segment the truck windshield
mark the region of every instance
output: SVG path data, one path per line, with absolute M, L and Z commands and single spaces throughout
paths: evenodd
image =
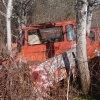
M 40 32 L 42 36 L 42 39 L 45 41 L 54 42 L 58 42 L 63 41 L 62 28 L 63 27 L 52 27 L 50 28 L 40 29 Z
M 68 41 L 76 40 L 76 30 L 75 32 L 74 27 L 71 23 L 70 25 L 67 25 L 66 28 L 67 32 L 66 30 L 66 34 Z
M 43 44 L 51 42 L 58 42 L 63 41 L 62 28 L 63 27 L 50 27 L 52 28 L 47 28 L 35 30 L 28 31 L 28 44 L 31 45 L 39 44 Z

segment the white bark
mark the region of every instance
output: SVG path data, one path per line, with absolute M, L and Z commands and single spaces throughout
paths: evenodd
M 21 19 L 18 17 L 19 29 L 18 27 L 20 36 L 19 37 L 23 36 L 22 35 L 22 28 Z
M 18 15 L 18 18 L 19 28 L 20 38 L 22 35 L 22 29 L 26 26 L 27 22 L 27 14 L 26 16 L 22 16 L 22 17 L 21 19 Z
M 78 5 L 77 14 L 77 44 L 76 49 L 78 64 L 79 73 L 80 75 L 82 88 L 83 92 L 87 94 L 88 91 L 90 86 L 90 75 L 88 67 L 87 57 L 86 46 L 86 25 L 87 11 L 87 0 L 77 0 Z
M 88 9 L 87 18 L 87 26 L 86 26 L 88 34 L 90 33 L 91 24 L 92 18 L 92 13 L 93 7 L 90 7 L 89 5 Z
M 14 0 L 8 0 L 7 11 L 6 24 L 7 22 L 7 46 L 9 51 L 11 51 L 11 21 L 12 9 L 12 1 Z

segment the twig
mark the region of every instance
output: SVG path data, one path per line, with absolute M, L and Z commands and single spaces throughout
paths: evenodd
M 4 16 L 5 18 L 6 16 L 6 14 L 0 10 L 0 14 Z
M 67 82 L 67 100 L 68 100 L 69 93 L 69 89 L 70 79 L 70 72 L 69 70 L 69 74 Z
M 7 4 L 6 6 L 5 0 L 2 0 L 3 3 L 6 8 L 7 8 Z

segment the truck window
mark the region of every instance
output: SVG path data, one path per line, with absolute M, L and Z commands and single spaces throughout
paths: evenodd
M 98 40 L 100 43 L 100 32 L 98 32 Z
M 63 33 L 62 35 L 63 31 L 62 33 L 62 27 L 50 27 L 52 28 L 47 28 L 41 29 L 39 30 L 41 34 L 42 38 L 42 42 L 44 43 L 53 42 L 59 42 L 63 41 Z
M 30 45 L 41 44 L 41 38 L 38 30 L 30 30 L 32 31 L 28 31 L 28 44 Z
M 28 44 L 30 45 L 41 44 L 45 44 L 51 42 L 59 42 L 63 41 L 62 28 L 63 27 L 50 27 L 52 28 L 47 28 L 35 30 L 28 31 Z
M 90 36 L 89 36 L 91 40 L 95 41 L 95 33 L 92 31 L 90 31 Z
M 67 31 L 66 32 L 67 40 L 70 41 L 76 40 L 76 30 L 75 32 L 74 27 L 71 23 L 70 25 L 67 25 L 66 28 Z

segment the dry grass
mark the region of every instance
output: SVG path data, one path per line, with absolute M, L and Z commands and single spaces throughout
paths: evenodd
M 29 65 L 26 63 L 21 63 L 17 65 L 12 59 L 9 59 L 10 63 L 10 66 L 8 68 L 0 66 L 0 100 L 36 100 L 37 97 L 36 92 L 33 88 L 35 87 L 31 85 L 31 79 Z M 92 96 L 96 95 L 100 95 L 100 67 L 99 69 L 100 63 L 100 58 L 97 57 L 90 61 L 89 62 L 90 69 L 91 73 L 91 84 L 90 95 Z M 45 92 L 50 96 L 49 99 L 43 98 L 41 99 L 37 98 L 40 100 L 66 100 L 67 83 L 67 80 L 65 79 L 60 82 L 56 84 L 55 84 L 54 88 L 51 88 L 50 86 L 50 90 Z M 76 82 L 71 82 L 69 92 L 69 100 L 76 100 L 81 97 L 80 94 L 83 94 L 80 91 L 78 83 L 78 80 L 74 81 Z M 80 100 L 93 100 L 88 98 L 87 96 L 83 96 L 82 95 L 83 99 L 79 99 Z M 98 99 L 93 99 L 96 100 L 100 100 Z

